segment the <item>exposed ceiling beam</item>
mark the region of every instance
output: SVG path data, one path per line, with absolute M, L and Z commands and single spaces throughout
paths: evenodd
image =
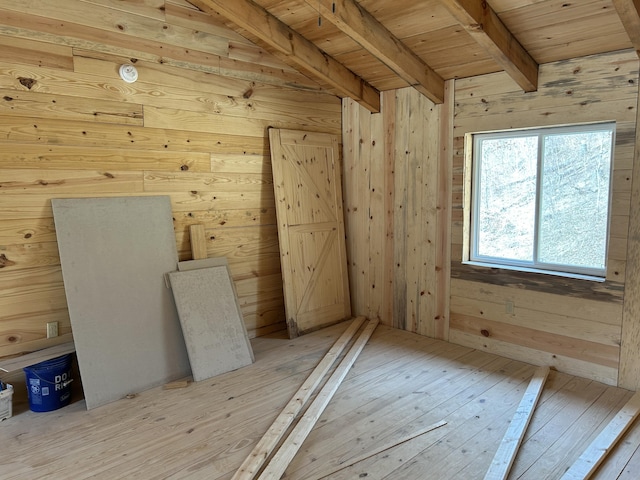
M 353 0 L 305 0 L 307 4 L 315 9 L 319 9 L 321 15 L 358 43 L 370 53 L 391 69 L 400 77 L 426 96 L 435 103 L 443 103 L 444 97 L 444 80 L 430 67 L 367 11 Z
M 373 112 L 380 112 L 380 98 L 379 91 L 336 60 L 321 50 L 314 44 L 292 29 L 259 5 L 250 0 L 187 0 L 205 12 L 216 12 L 229 20 L 234 24 L 254 36 L 251 40 L 273 53 L 286 63 L 309 74 L 313 78 L 328 86 L 338 96 L 352 98 Z
M 635 49 L 640 57 L 640 0 L 611 0 L 614 6 Z
M 518 84 L 524 91 L 528 92 L 537 90 L 538 74 L 538 65 L 508 29 L 485 0 L 441 0 L 442 3 L 465 29 Z

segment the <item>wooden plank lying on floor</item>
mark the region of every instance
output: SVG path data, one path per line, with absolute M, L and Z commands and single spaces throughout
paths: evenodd
M 334 474 L 355 464 L 372 457 L 427 433 L 447 424 L 447 422 L 443 420 L 440 421 L 406 435 L 399 439 L 388 442 L 382 446 L 346 461 L 329 470 L 324 471 L 306 480 L 318 480 L 329 477 Z
M 298 390 L 251 452 L 233 476 L 231 480 L 249 480 L 253 479 L 268 457 L 273 451 L 295 418 L 305 406 L 310 397 L 335 361 L 356 333 L 366 318 L 361 316 L 355 319 L 344 333 L 338 339 Z
M 502 480 L 506 479 L 513 464 L 519 447 L 523 439 L 531 418 L 541 394 L 549 372 L 549 367 L 539 367 L 535 372 L 497 451 L 489 469 L 485 476 L 485 480 Z
M 6 360 L 0 363 L 0 370 L 1 370 L 7 373 L 20 370 L 23 368 L 70 353 L 75 352 L 75 346 L 73 342 L 68 342 L 40 350 L 24 355 Z
M 370 321 L 351 348 L 292 431 L 269 462 L 259 478 L 261 480 L 279 480 L 291 461 L 312 429 L 352 366 L 373 333 L 379 322 L 376 318 Z
M 600 433 L 577 460 L 561 478 L 561 480 L 586 480 L 590 477 L 640 413 L 640 392 L 636 392 L 619 412 L 616 416 Z

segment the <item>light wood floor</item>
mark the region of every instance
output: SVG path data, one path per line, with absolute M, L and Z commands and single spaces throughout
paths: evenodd
M 177 390 L 154 389 L 87 412 L 83 400 L 52 413 L 22 412 L 0 424 L 0 479 L 36 479 L 129 478 L 150 479 L 183 478 L 229 479 L 289 399 L 345 327 L 344 323 L 291 341 L 278 334 L 252 340 L 256 362 L 249 367 Z M 334 479 L 482 479 L 535 368 L 526 364 L 381 326 L 379 327 L 285 474 L 286 479 L 312 479 L 336 465 L 406 433 L 443 419 L 447 425 L 326 478 Z M 628 391 L 552 371 L 510 477 L 535 480 L 559 478 L 632 394 Z M 640 425 L 634 425 L 593 479 L 640 479 Z

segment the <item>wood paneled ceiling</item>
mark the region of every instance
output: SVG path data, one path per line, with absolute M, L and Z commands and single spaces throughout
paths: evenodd
M 640 0 L 459 0 L 188 0 L 196 7 L 226 19 L 229 26 L 341 97 L 350 96 L 373 111 L 379 110 L 379 91 L 413 86 L 438 104 L 443 100 L 443 80 L 506 71 L 525 92 L 537 89 L 538 64 L 629 48 L 640 50 Z

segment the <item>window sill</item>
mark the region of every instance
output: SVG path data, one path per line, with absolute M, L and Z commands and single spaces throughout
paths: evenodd
M 462 264 L 471 266 L 513 271 L 540 274 L 566 278 L 590 281 L 602 283 L 606 281 L 605 277 L 564 272 L 538 269 L 518 266 L 503 265 L 473 261 L 463 261 Z

